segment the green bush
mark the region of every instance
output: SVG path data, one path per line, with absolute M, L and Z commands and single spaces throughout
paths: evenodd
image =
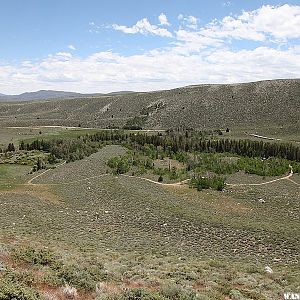
M 128 160 L 128 158 L 124 156 L 125 157 L 115 157 L 110 159 L 107 163 L 108 166 L 112 169 L 114 174 L 122 174 L 126 173 L 130 170 L 130 166 Z
M 10 282 L 13 283 L 20 283 L 24 284 L 28 286 L 32 286 L 33 283 L 34 285 L 35 279 L 35 278 L 32 272 L 24 270 L 20 271 L 19 271 L 12 269 L 8 269 L 4 271 L 3 278 L 5 278 L 5 280 Z
M 146 290 L 140 288 L 138 289 L 129 289 L 125 291 L 121 298 L 121 300 L 162 300 L 165 299 L 158 294 L 158 293 L 146 291 Z
M 284 174 L 288 172 L 289 170 L 289 162 L 285 159 L 271 157 L 271 158 L 266 159 L 262 160 L 261 158 L 243 158 L 239 159 L 238 164 L 238 166 L 240 170 L 244 170 L 246 173 L 259 175 L 260 176 L 279 176 Z M 295 165 L 296 168 L 296 162 L 294 165 Z
M 169 285 L 163 286 L 160 291 L 160 293 L 164 298 L 162 299 L 177 300 L 197 300 L 198 298 L 195 292 L 191 290 L 185 290 L 180 286 L 175 284 L 171 284 Z
M 0 283 L 0 300 L 37 300 L 42 299 L 40 295 L 37 291 L 22 284 L 9 281 L 3 281 L 1 282 Z
M 225 178 L 223 177 L 217 176 L 207 177 L 203 177 L 199 176 L 190 180 L 190 186 L 194 188 L 197 188 L 198 191 L 200 191 L 204 189 L 208 189 L 211 188 L 218 191 L 222 191 L 225 187 Z
M 94 290 L 97 283 L 102 281 L 106 279 L 106 275 L 101 266 L 97 265 L 82 266 L 78 265 L 67 265 L 69 266 L 64 265 L 57 271 L 56 276 L 60 280 L 62 284 L 66 283 L 77 288 L 92 291 Z
M 55 256 L 53 252 L 47 249 L 36 249 L 29 247 L 24 247 L 20 248 L 17 248 L 12 251 L 12 258 L 16 261 L 20 261 L 28 263 L 35 265 L 43 265 L 41 266 L 53 265 L 57 262 L 57 258 Z

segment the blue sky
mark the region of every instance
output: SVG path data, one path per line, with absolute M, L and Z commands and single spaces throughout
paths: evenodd
M 117 0 L 104 1 L 86 0 L 42 0 L 0 1 L 0 93 L 7 93 L 11 94 L 42 89 L 54 89 L 84 92 L 107 92 L 119 90 L 151 90 L 169 88 L 196 83 L 226 83 L 278 78 L 300 78 L 300 1 L 236 1 L 162 0 L 158 1 L 134 0 L 125 1 Z

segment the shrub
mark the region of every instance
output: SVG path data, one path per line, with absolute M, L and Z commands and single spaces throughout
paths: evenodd
M 107 162 L 107 165 L 112 169 L 114 174 L 123 174 L 128 172 L 130 168 L 129 161 L 128 163 L 128 158 L 124 156 L 125 157 L 115 157 L 111 159 Z
M 196 294 L 193 290 L 184 290 L 181 286 L 174 284 L 168 284 L 170 285 L 166 285 L 161 288 L 160 293 L 163 297 L 163 299 L 178 300 L 195 300 L 199 299 Z
M 19 271 L 11 269 L 7 269 L 3 274 L 6 281 L 8 281 L 12 283 L 20 283 L 30 286 L 35 282 L 35 279 L 32 273 L 28 271 Z
M 37 300 L 41 299 L 41 297 L 39 293 L 35 290 L 26 286 L 21 284 L 8 281 L 2 281 L 4 282 L 0 282 L 0 300 Z
M 150 292 L 140 288 L 136 289 L 129 289 L 125 291 L 121 298 L 123 300 L 163 300 L 163 299 L 158 293 Z
M 106 275 L 103 271 L 101 267 L 96 265 L 92 266 L 67 265 L 69 266 L 64 266 L 58 271 L 56 275 L 62 283 L 66 283 L 75 287 L 91 291 L 95 289 L 97 283 L 106 279 Z
M 226 184 L 225 183 L 225 178 L 220 176 L 204 177 L 198 176 L 198 177 L 191 179 L 190 184 L 191 187 L 197 188 L 198 191 L 200 191 L 204 189 L 208 189 L 211 188 L 218 191 L 222 191 L 224 188 Z
M 24 248 L 22 247 L 23 248 L 18 248 L 13 250 L 12 256 L 15 261 L 21 261 L 35 265 L 40 265 L 44 266 L 48 265 L 52 265 L 56 263 L 56 258 L 53 252 L 48 249 L 36 249 L 29 247 Z

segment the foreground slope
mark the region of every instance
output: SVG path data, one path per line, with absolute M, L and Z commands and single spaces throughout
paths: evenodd
M 136 116 L 143 128 L 150 128 L 165 129 L 180 126 L 198 128 L 218 128 L 261 125 L 283 126 L 291 124 L 299 127 L 300 105 L 300 79 L 293 80 L 281 80 L 263 81 L 251 83 L 224 85 L 203 85 L 191 86 L 170 90 L 145 93 L 131 93 L 113 97 L 107 96 L 34 102 L 12 103 L 0 103 L 0 126 L 54 125 L 96 127 L 121 127 Z

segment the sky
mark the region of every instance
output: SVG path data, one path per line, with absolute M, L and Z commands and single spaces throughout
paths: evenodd
M 87 93 L 102 93 L 125 90 L 144 91 L 167 89 L 193 84 L 210 83 L 236 83 L 281 78 L 300 78 L 300 0 L 284 2 L 280 1 L 200 0 L 109 0 L 0 0 L 0 94 L 16 94 L 44 89 L 59 90 Z

